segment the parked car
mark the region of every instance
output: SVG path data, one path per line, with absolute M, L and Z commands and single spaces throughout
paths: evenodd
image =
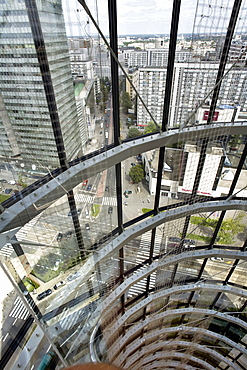
M 81 183 L 84 185 L 87 185 L 88 181 L 89 180 L 85 180 Z
M 90 226 L 87 222 L 85 225 L 85 229 L 89 231 L 90 230 Z
M 47 290 L 41 293 L 37 296 L 37 300 L 41 300 L 48 296 L 52 293 L 52 290 L 51 289 L 47 289 Z
M 57 241 L 61 241 L 63 237 L 63 235 L 60 231 L 57 236 Z
M 108 214 L 112 214 L 113 210 L 113 207 L 110 206 L 108 209 Z
M 184 247 L 187 248 L 192 247 L 190 248 L 195 247 L 195 240 L 189 239 L 184 239 L 183 244 Z M 178 245 L 177 246 L 181 243 L 181 239 L 177 237 L 169 237 L 168 241 L 174 243 L 173 246 L 174 246 Z
M 86 190 L 90 191 L 92 189 L 92 185 L 90 184 L 89 184 L 86 189 Z
M 131 165 L 131 166 L 135 166 L 136 164 L 132 162 Z
M 87 208 L 86 207 L 85 212 L 86 218 L 89 218 L 89 212 Z
M 8 184 L 13 185 L 17 184 L 16 183 L 16 181 L 12 180 L 8 181 Z
M 72 235 L 72 231 L 68 231 L 65 236 L 66 236 L 66 239 L 70 239 Z
M 66 284 L 66 282 L 64 281 L 60 281 L 56 284 L 55 284 L 53 288 L 56 290 L 60 287 Z
M 82 210 L 82 208 L 81 210 L 80 208 L 76 211 L 79 216 L 80 214 Z M 69 211 L 68 216 L 71 217 L 72 215 L 72 211 Z
M 3 179 L 0 179 L 0 182 L 5 183 L 7 183 L 7 180 Z
M 72 281 L 76 279 L 80 276 L 81 276 L 81 274 L 78 270 L 78 272 L 76 272 L 68 276 L 67 281 Z
M 109 191 L 109 186 L 106 186 L 105 189 L 105 191 Z
M 10 194 L 13 190 L 12 188 L 7 188 L 9 189 L 5 189 L 4 193 L 6 194 Z

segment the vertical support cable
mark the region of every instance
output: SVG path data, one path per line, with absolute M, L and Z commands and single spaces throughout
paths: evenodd
M 120 145 L 120 128 L 119 105 L 119 89 L 118 68 L 118 64 L 111 53 L 111 67 L 112 89 L 112 106 L 114 137 L 114 142 L 115 146 Z M 108 0 L 109 25 L 110 45 L 116 57 L 118 54 L 117 29 L 117 9 L 116 0 Z M 123 230 L 123 224 L 122 201 L 122 184 L 121 167 L 121 163 L 117 163 L 115 167 L 116 179 L 116 185 L 117 207 L 118 226 L 120 234 Z M 124 279 L 124 253 L 122 247 L 119 252 L 119 258 L 120 278 L 122 282 Z M 124 312 L 124 295 L 121 295 L 122 312 Z
M 164 101 L 163 115 L 162 122 L 162 132 L 167 131 L 168 127 L 168 123 L 170 103 L 171 97 L 174 66 L 176 47 L 177 36 L 179 19 L 180 12 L 181 0 L 174 0 L 173 5 L 172 17 L 171 21 L 170 36 L 169 48 L 167 69 L 166 82 Z M 161 184 L 163 171 L 165 147 L 160 147 L 158 167 L 158 171 L 156 187 L 156 191 L 154 205 L 154 215 L 158 215 L 158 209 L 160 200 Z M 156 232 L 156 228 L 152 230 L 149 258 L 149 263 L 151 264 L 153 260 L 153 256 L 155 241 Z M 150 283 L 150 274 L 147 279 L 146 288 L 146 296 L 148 296 L 149 289 Z M 146 307 L 143 314 L 143 320 L 145 319 L 146 313 Z
M 48 108 L 49 112 L 54 135 L 60 165 L 63 171 L 69 168 L 64 145 L 62 132 L 57 108 L 56 99 L 51 76 L 44 38 L 38 11 L 37 5 L 35 0 L 25 0 L 25 3 L 28 15 L 33 38 L 42 78 Z M 80 226 L 74 198 L 73 189 L 67 195 L 70 208 L 73 217 L 72 218 L 77 239 L 79 249 L 83 249 L 84 245 Z M 81 251 L 81 258 L 85 253 Z
M 211 124 L 213 120 L 220 89 L 221 85 L 221 81 L 224 74 L 226 64 L 233 35 L 238 17 L 239 12 L 242 0 L 235 0 L 232 10 L 231 16 L 229 22 L 222 53 L 219 66 L 211 103 L 208 117 L 207 124 Z M 209 140 L 210 139 L 203 138 L 202 143 L 199 160 L 198 164 L 191 196 L 191 202 L 193 202 L 196 196 L 202 174 L 205 161 L 206 157 L 206 152 Z M 184 239 L 187 233 L 190 219 L 190 216 L 187 216 L 185 222 L 184 228 L 182 234 L 182 240 Z

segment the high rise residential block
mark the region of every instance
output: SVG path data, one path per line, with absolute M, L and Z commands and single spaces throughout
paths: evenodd
M 191 118 L 191 114 L 201 105 L 208 104 L 212 96 L 215 81 L 218 71 L 219 63 L 207 62 L 196 63 L 191 62 L 189 63 L 174 63 L 174 69 L 172 91 L 172 96 L 169 115 L 169 127 L 177 127 L 186 123 Z M 164 93 L 166 78 L 166 68 L 154 68 L 148 67 L 146 68 L 139 68 L 139 80 L 138 85 L 141 96 L 156 120 L 158 124 L 161 124 L 162 116 Z M 237 67 L 233 68 L 229 63 L 225 68 L 230 70 L 222 80 L 222 88 L 219 94 L 218 105 L 225 105 L 240 106 L 240 111 L 245 111 L 247 107 L 246 99 L 247 81 L 245 70 Z M 138 100 L 137 115 L 137 122 L 139 126 L 145 126 L 150 119 L 150 117 L 144 106 Z

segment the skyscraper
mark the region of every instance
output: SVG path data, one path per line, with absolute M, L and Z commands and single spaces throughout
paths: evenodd
M 26 170 L 30 170 L 33 163 L 40 172 L 46 173 L 48 168 L 56 168 L 59 164 L 54 131 L 60 130 L 68 161 L 82 154 L 82 146 L 70 67 L 67 41 L 62 11 L 61 1 L 47 1 L 41 2 L 24 1 L 2 2 L 1 7 L 1 36 L 0 40 L 1 56 L 0 77 L 1 91 L 1 111 L 0 124 L 1 138 L 0 155 L 6 158 L 15 158 Z

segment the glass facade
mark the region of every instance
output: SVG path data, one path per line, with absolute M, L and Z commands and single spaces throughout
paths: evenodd
M 48 369 L 59 369 L 73 364 L 91 362 L 109 362 L 124 369 L 247 369 L 246 213 L 247 208 L 246 127 L 246 8 L 239 0 L 223 5 L 218 1 L 193 3 L 190 8 L 176 0 L 166 8 L 162 5 L 159 9 L 161 19 L 166 11 L 170 18 L 166 35 L 143 27 L 142 13 L 148 11 L 150 23 L 155 20 L 154 4 L 127 4 L 113 0 L 103 4 L 59 1 L 17 0 L 9 2 L 0 1 L 1 21 L 0 105 L 1 147 L 0 262 L 2 286 L 1 299 L 1 350 L 0 369 L 39 369 L 42 363 Z M 193 29 L 181 29 L 187 13 Z M 131 25 L 131 20 L 144 31 L 138 33 Z M 152 32 L 150 37 L 143 33 Z

